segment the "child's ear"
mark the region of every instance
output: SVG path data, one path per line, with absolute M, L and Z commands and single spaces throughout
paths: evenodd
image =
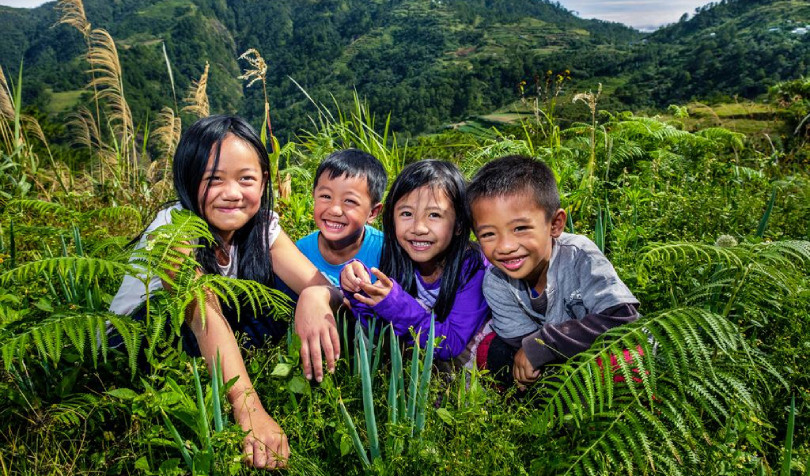
M 380 212 L 383 206 L 381 202 L 376 204 L 371 208 L 368 219 L 367 218 L 367 223 L 370 224 L 376 219 Z
M 566 223 L 567 215 L 564 209 L 558 209 L 553 215 L 551 219 L 551 235 L 553 238 L 557 238 L 561 235 L 565 228 Z

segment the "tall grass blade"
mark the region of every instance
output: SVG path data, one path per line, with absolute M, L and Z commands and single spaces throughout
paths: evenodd
M 425 357 L 418 392 L 418 405 L 416 417 L 416 435 L 420 434 L 424 428 L 426 413 L 427 402 L 429 391 L 435 343 L 435 314 L 431 313 L 431 321 L 425 353 Z
M 759 223 L 756 233 L 756 237 L 762 238 L 767 227 L 768 222 L 773 209 L 777 193 L 775 184 L 772 189 L 772 193 L 765 211 Z
M 174 106 L 175 104 L 174 110 L 177 111 L 178 107 L 175 85 L 172 68 L 167 52 L 165 41 L 161 43 L 163 55 L 165 60 L 170 81 L 173 96 Z
M 602 210 L 601 205 L 599 206 L 597 220 L 595 225 L 594 236 L 594 241 L 600 251 L 604 254 L 605 248 L 605 224 L 603 218 L 603 214 Z
M 198 415 L 197 416 L 198 432 L 202 434 L 206 448 L 210 450 L 211 448 L 211 436 L 208 418 L 201 381 L 197 367 L 197 361 L 195 358 L 192 362 L 192 369 L 195 381 L 195 386 L 197 398 Z
M 784 453 L 780 475 L 783 476 L 790 476 L 790 471 L 792 459 L 792 451 L 795 420 L 795 396 L 792 396 L 790 413 L 788 421 L 786 438 L 785 443 Z
M 193 472 L 194 465 L 191 456 L 182 439 L 179 433 L 168 417 L 163 409 L 161 409 L 161 414 L 164 420 L 164 422 L 175 442 L 188 468 Z
M 9 251 L 10 269 L 16 269 L 16 246 L 14 220 L 10 220 L 9 231 Z
M 408 398 L 407 418 L 412 426 L 415 417 L 418 383 L 419 346 L 414 344 L 413 348 L 411 362 L 410 380 Z
M 212 401 L 214 425 L 215 431 L 219 432 L 223 430 L 223 418 L 221 409 L 220 386 L 220 379 L 222 378 L 221 361 L 219 350 L 217 350 L 216 361 L 213 369 L 212 382 Z
M 22 84 L 23 62 L 21 59 L 18 77 L 17 84 L 12 86 L 14 97 L 14 133 L 13 144 L 15 149 L 18 149 L 22 144 L 21 121 L 21 98 Z
M 365 467 L 369 468 L 371 465 L 356 428 L 341 398 L 339 399 L 338 404 L 341 414 L 349 430 L 349 433 L 356 451 L 363 462 Z
M 389 424 L 396 424 L 398 420 L 399 414 L 398 395 L 400 392 L 399 384 L 402 372 L 402 358 L 394 331 L 393 326 L 389 326 L 390 347 L 391 361 L 391 369 L 388 400 L 389 410 Z
M 357 337 L 357 352 L 359 355 L 360 364 L 359 362 L 362 387 L 363 401 L 367 432 L 369 441 L 372 460 L 379 458 L 381 457 L 376 419 L 374 411 L 374 406 L 372 384 L 372 376 L 370 372 L 369 356 L 366 349 L 365 340 L 362 335 Z M 362 332 L 362 326 L 358 321 L 357 328 L 360 334 Z

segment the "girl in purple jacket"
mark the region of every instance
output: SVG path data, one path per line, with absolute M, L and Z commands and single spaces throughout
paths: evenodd
M 469 241 L 471 222 L 466 204 L 465 181 L 457 167 L 449 162 L 425 160 L 408 165 L 392 184 L 383 212 L 384 243 L 381 258 L 381 269 L 367 268 L 359 261 L 349 262 L 341 272 L 341 286 L 352 307 L 353 312 L 364 325 L 375 315 L 392 324 L 395 334 L 412 341 L 410 327 L 419 335 L 420 346 L 425 347 L 430 325 L 431 314 L 435 313 L 435 336 L 444 338 L 433 354 L 439 359 L 467 365 L 470 357 L 468 346 L 490 313 L 482 292 L 485 261 L 478 247 Z

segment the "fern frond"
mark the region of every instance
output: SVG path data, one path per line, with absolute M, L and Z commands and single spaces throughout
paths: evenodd
M 8 208 L 16 208 L 21 212 L 35 212 L 39 214 L 53 214 L 68 215 L 73 212 L 60 204 L 41 200 L 29 199 L 15 199 L 8 202 Z
M 56 312 L 44 318 L 36 316 L 27 317 L 8 323 L 4 323 L 0 329 L 0 345 L 6 370 L 10 369 L 16 360 L 23 360 L 33 347 L 42 359 L 50 359 L 55 365 L 59 360 L 65 344 L 64 340 L 66 336 L 71 345 L 82 352 L 89 350 L 95 364 L 99 351 L 106 360 L 107 349 L 106 321 L 110 320 L 122 336 L 126 335 L 140 334 L 137 330 L 139 324 L 128 318 L 122 318 L 108 312 L 90 313 L 74 313 Z M 88 337 L 92 345 L 87 346 Z
M 602 411 L 608 410 L 620 402 L 626 402 L 629 398 L 641 406 L 643 402 L 653 407 L 660 379 L 657 365 L 661 365 L 668 381 L 675 382 L 679 388 L 692 380 L 691 373 L 694 368 L 700 368 L 703 373 L 714 378 L 715 350 L 727 356 L 741 347 L 741 337 L 735 326 L 720 316 L 701 309 L 686 308 L 667 311 L 609 330 L 588 350 L 579 354 L 558 367 L 558 371 L 541 382 L 548 390 L 542 398 L 541 410 L 537 418 L 541 432 L 545 433 L 558 427 L 566 417 L 582 424 Z M 613 371 L 609 365 L 611 355 L 618 356 L 616 368 L 625 381 L 615 387 L 613 383 Z M 659 343 L 657 357 L 649 342 L 650 335 Z M 624 348 L 632 358 L 629 363 L 624 358 Z M 596 379 L 600 384 L 587 383 Z M 644 354 L 637 351 L 640 346 Z M 596 363 L 602 361 L 602 368 Z
M 720 263 L 730 265 L 738 268 L 743 266 L 742 260 L 738 257 L 733 248 L 723 248 L 716 246 L 697 243 L 667 243 L 650 245 L 644 249 L 638 265 L 637 270 L 640 281 L 645 282 L 650 269 L 674 263 L 682 266 L 686 263 L 697 262 L 704 264 Z
M 731 131 L 721 127 L 713 127 L 700 130 L 695 133 L 696 136 L 708 139 L 712 142 L 721 146 L 730 147 L 739 150 L 744 148 L 745 135 L 741 133 Z
M 70 256 L 68 257 L 53 257 L 23 264 L 0 275 L 0 285 L 7 286 L 12 281 L 29 281 L 45 275 L 52 276 L 73 273 L 76 277 L 80 276 L 83 280 L 91 281 L 103 277 L 118 277 L 132 271 L 131 265 L 111 260 L 81 256 Z
M 135 207 L 124 205 L 122 206 L 115 206 L 98 208 L 82 214 L 82 218 L 88 219 L 92 219 L 97 217 L 110 220 L 131 220 L 137 223 L 141 223 L 142 218 L 140 213 Z

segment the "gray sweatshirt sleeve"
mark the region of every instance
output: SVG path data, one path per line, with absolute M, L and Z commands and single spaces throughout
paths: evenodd
M 525 337 L 522 342 L 522 347 L 528 359 L 536 369 L 552 362 L 567 359 L 589 348 L 599 335 L 612 328 L 636 320 L 639 316 L 636 304 L 622 304 L 608 308 L 599 313 L 589 314 L 581 319 L 572 319 L 555 325 L 551 324 L 544 325 L 540 330 Z

